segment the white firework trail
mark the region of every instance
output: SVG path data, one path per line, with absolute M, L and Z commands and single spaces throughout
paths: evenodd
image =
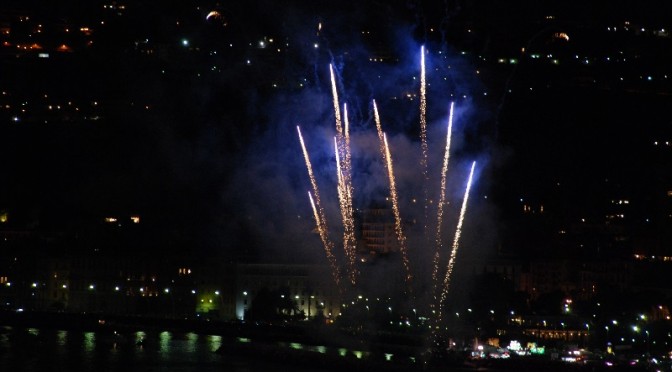
M 312 166 L 308 152 L 299 126 L 297 126 L 297 130 L 304 157 L 309 177 L 315 198 L 313 199 L 312 195 L 309 191 L 309 198 L 314 211 L 318 232 L 324 247 L 325 252 L 329 261 L 336 284 L 340 287 L 340 275 L 337 263 L 334 255 L 333 254 L 333 243 L 329 240 L 328 231 L 325 214 L 321 204 L 317 183 L 313 171 Z
M 353 285 L 357 274 L 356 265 L 356 244 L 354 220 L 354 212 L 352 196 L 353 195 L 352 174 L 350 139 L 350 133 L 349 122 L 347 114 L 347 105 L 344 104 L 343 109 L 344 125 L 345 127 L 342 145 L 344 157 L 344 167 L 343 171 L 344 181 L 346 215 L 345 228 L 348 241 L 347 245 L 349 252 L 349 257 L 351 260 L 351 265 L 353 269 L 354 276 L 352 279 Z
M 342 135 L 343 130 L 342 129 L 341 114 L 340 114 L 338 94 L 337 89 L 334 71 L 333 69 L 333 65 L 330 64 L 330 72 L 332 88 L 333 103 L 334 107 L 336 127 L 338 135 Z
M 385 149 L 385 145 L 384 136 L 378 111 L 376 102 L 377 101 L 373 100 L 374 121 L 375 121 L 380 147 L 381 156 L 382 156 L 384 164 L 386 165 L 387 163 Z
M 346 186 L 340 159 L 340 153 L 337 139 L 334 138 L 335 153 L 337 170 L 337 177 L 338 183 L 337 187 L 339 199 L 341 215 L 343 223 L 343 240 L 344 250 L 348 263 L 348 274 L 352 285 L 355 285 L 358 273 L 356 266 L 356 259 L 354 249 L 354 244 L 355 240 L 354 235 L 354 224 L 352 221 L 351 209 L 348 209 L 348 200 L 351 196 L 349 191 Z
M 339 158 L 343 160 L 343 171 L 339 170 L 339 185 L 341 196 L 339 199 L 343 224 L 343 240 L 344 250 L 349 262 L 350 272 L 350 279 L 353 285 L 355 284 L 357 275 L 356 262 L 354 222 L 352 203 L 352 187 L 350 167 L 349 134 L 349 128 L 346 129 L 346 133 L 344 137 L 342 119 L 339 104 L 338 92 L 333 65 L 330 64 L 330 72 L 335 121 L 337 133 L 336 150 Z
M 320 237 L 324 247 L 325 253 L 329 262 L 331 269 L 333 278 L 340 291 L 340 272 L 338 264 L 336 258 L 333 253 L 333 246 L 332 242 L 328 238 L 328 233 L 325 226 L 324 222 L 322 221 L 314 200 L 311 193 L 309 191 L 308 193 L 311 205 L 313 210 L 314 216 Z
M 334 137 L 334 147 L 336 163 L 337 181 L 337 189 L 339 200 L 339 204 L 345 196 L 345 190 L 344 186 L 342 169 L 341 168 L 340 157 L 338 149 L 338 145 L 336 137 Z M 341 214 L 345 210 L 341 207 Z
M 422 186 L 424 199 L 424 223 L 425 236 L 428 237 L 428 222 L 429 197 L 428 184 L 429 180 L 428 171 L 428 143 L 427 132 L 426 109 L 426 80 L 425 57 L 425 49 L 423 45 L 421 48 L 421 65 L 420 88 L 420 127 L 421 149 L 421 156 L 420 163 L 423 176 L 423 182 Z
M 402 223 L 398 203 L 398 198 L 392 160 L 387 140 L 385 134 L 383 134 L 385 153 L 385 157 L 387 164 L 388 175 L 390 187 L 390 195 L 391 193 L 393 211 L 395 218 L 395 228 L 403 263 L 406 273 L 405 278 L 410 291 L 411 288 L 412 276 L 409 262 L 405 236 L 403 232 Z
M 309 177 L 315 198 L 316 204 L 319 214 L 319 219 L 324 227 L 325 231 L 328 231 L 326 221 L 325 214 L 323 209 L 321 205 L 321 201 L 318 186 L 313 172 L 312 165 L 310 159 L 303 137 L 299 126 L 297 126 L 297 130 L 305 161 Z
M 346 154 L 349 153 L 350 147 L 350 136 L 349 123 L 347 111 L 347 106 L 345 103 L 343 106 L 343 112 L 344 132 L 344 137 L 346 145 Z
M 452 249 L 445 276 L 443 283 L 443 287 L 437 311 L 438 317 L 437 324 L 441 324 L 441 315 L 443 311 L 443 306 L 450 289 L 450 286 L 452 277 L 452 273 L 458 251 L 464 218 L 467 210 L 467 205 L 476 163 L 475 160 L 472 164 L 463 200 L 458 222 L 453 242 Z
M 354 235 L 354 223 L 352 218 L 353 214 L 352 197 L 353 192 L 352 179 L 351 149 L 350 144 L 350 135 L 349 122 L 347 114 L 347 105 L 344 104 L 343 108 L 344 130 L 343 142 L 344 152 L 343 150 L 344 158 L 343 171 L 344 179 L 344 183 L 346 191 L 348 215 L 350 216 L 349 220 Z M 351 246 L 354 250 L 354 239 Z
M 442 236 L 443 210 L 446 198 L 446 183 L 448 167 L 449 163 L 453 121 L 454 103 L 451 103 L 448 121 L 448 126 L 446 140 L 446 144 L 441 174 L 440 192 L 439 201 L 437 207 L 437 218 L 436 237 L 435 241 L 436 243 L 433 261 L 433 267 L 432 276 L 434 300 L 436 300 L 439 277 L 440 256 L 443 249 Z

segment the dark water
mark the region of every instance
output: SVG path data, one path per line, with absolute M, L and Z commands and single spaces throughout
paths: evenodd
M 98 372 L 115 371 L 197 371 L 201 372 L 218 371 L 250 372 L 279 370 L 277 366 L 270 363 L 234 356 L 221 355 L 215 352 L 224 342 L 221 336 L 190 333 L 160 332 L 131 332 L 127 333 L 74 331 L 28 328 L 0 327 L 0 371 L 94 371 Z M 286 371 L 291 368 L 279 368 Z

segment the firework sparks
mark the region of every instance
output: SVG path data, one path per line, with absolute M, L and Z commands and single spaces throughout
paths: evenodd
M 347 209 L 349 210 L 348 214 L 350 217 L 350 221 L 353 225 L 353 232 L 354 230 L 354 224 L 352 221 L 352 193 L 353 189 L 352 182 L 351 151 L 350 144 L 350 133 L 348 116 L 347 111 L 347 105 L 343 104 L 343 108 L 344 130 L 344 139 L 343 143 L 344 147 L 344 151 L 343 152 L 345 156 L 344 161 L 344 183 L 346 191 L 347 197 Z M 354 240 L 351 245 L 354 249 Z
M 350 136 L 349 123 L 347 111 L 347 106 L 345 103 L 343 106 L 343 111 L 344 131 L 344 137 L 346 145 L 346 153 L 349 153 L 350 147 Z
M 373 112 L 383 165 L 389 181 L 391 206 L 394 217 L 394 227 L 409 293 L 412 294 L 414 277 L 410 266 L 408 246 L 414 247 L 416 243 L 430 247 L 434 245 L 431 276 L 433 287 L 431 307 L 436 313 L 434 320 L 440 325 L 442 308 L 449 292 L 467 206 L 474 171 L 476 163 L 472 164 L 452 246 L 452 251 L 448 252 L 448 243 L 442 241 L 442 235 L 447 235 L 442 225 L 448 198 L 446 194 L 453 122 L 454 103 L 450 104 L 444 157 L 440 175 L 440 192 L 436 214 L 436 230 L 430 229 L 430 204 L 434 195 L 429 193 L 429 157 L 427 123 L 427 88 L 425 58 L 426 50 L 424 45 L 421 49 L 420 104 L 420 163 L 418 180 L 422 179 L 424 219 L 421 226 L 425 233 L 417 239 L 424 239 L 423 243 L 409 240 L 405 233 L 400 213 L 399 196 L 397 188 L 391 152 L 386 136 L 382 129 L 381 120 L 376 101 L 372 100 Z M 351 125 L 347 106 L 339 101 L 337 78 L 334 66 L 330 65 L 331 90 L 336 128 L 334 139 L 334 151 L 336 166 L 338 200 L 342 222 L 343 244 L 346 266 L 340 268 L 342 272 L 341 283 L 347 275 L 353 286 L 357 284 L 358 269 L 357 265 L 353 199 L 354 194 L 351 147 Z M 315 194 L 309 194 L 319 232 L 326 250 L 335 247 L 328 240 L 329 235 L 321 208 L 316 183 L 312 180 Z M 301 138 L 307 163 L 310 168 L 307 152 Z M 336 262 L 332 253 L 326 253 L 331 262 Z M 312 179 L 312 170 L 308 171 Z M 436 234 L 433 242 L 432 233 Z
M 339 198 L 339 200 L 343 198 L 344 193 L 343 186 L 343 179 L 340 162 L 340 158 L 338 149 L 338 145 L 336 137 L 334 137 L 334 146 L 336 163 L 337 181 L 337 190 Z
M 434 284 L 434 289 L 433 293 L 435 298 L 438 285 L 440 259 L 440 255 L 442 250 L 442 240 L 441 236 L 442 232 L 443 212 L 446 196 L 446 185 L 447 173 L 450 156 L 450 151 L 452 132 L 453 117 L 454 103 L 451 103 L 448 121 L 447 137 L 442 169 L 441 172 L 441 178 L 439 202 L 437 206 L 437 217 L 436 240 L 435 254 L 434 255 L 433 262 L 432 281 Z
M 335 120 L 337 133 L 335 147 L 337 159 L 343 159 L 342 170 L 339 165 L 338 175 L 339 179 L 339 199 L 344 230 L 343 237 L 344 250 L 349 262 L 350 272 L 350 279 L 353 285 L 355 284 L 357 275 L 356 262 L 354 222 L 352 203 L 352 189 L 350 160 L 349 131 L 349 125 L 346 117 L 346 132 L 344 136 L 336 81 L 333 67 L 330 63 L 330 72 Z
M 429 199 L 428 182 L 429 178 L 428 173 L 428 145 L 427 132 L 426 109 L 426 80 L 425 57 L 425 49 L 423 45 L 421 48 L 421 66 L 420 89 L 420 128 L 421 148 L 422 152 L 420 162 L 421 168 L 423 175 L 423 184 L 422 186 L 424 198 L 424 227 L 427 237 L 428 225 L 428 215 Z
M 342 124 L 340 111 L 339 106 L 339 102 L 337 89 L 334 71 L 333 69 L 333 65 L 330 64 L 330 71 L 332 90 L 333 101 L 335 116 L 336 127 L 338 135 L 342 135 Z
M 349 122 L 347 112 L 347 105 L 343 105 L 343 113 L 345 129 L 342 144 L 344 159 L 343 180 L 345 195 L 346 220 L 344 222 L 348 253 L 352 270 L 351 282 L 355 284 L 357 273 L 356 266 L 356 244 L 354 220 L 354 212 L 352 198 L 353 193 L 351 160 L 350 139 L 350 133 Z
M 325 214 L 321 204 L 317 183 L 315 178 L 307 149 L 299 126 L 297 126 L 297 130 L 305 161 L 312 188 L 315 195 L 314 201 L 312 195 L 309 191 L 309 198 L 314 211 L 317 228 L 332 270 L 332 274 L 336 282 L 337 286 L 339 286 L 340 278 L 339 280 L 340 275 L 335 257 L 333 254 L 333 244 L 328 237 L 328 231 Z
M 333 243 L 329 240 L 326 228 L 324 222 L 321 218 L 311 193 L 308 192 L 309 197 L 317 227 L 326 254 L 332 271 L 332 275 L 337 287 L 341 288 L 340 287 L 340 271 L 335 257 L 333 253 Z
M 460 240 L 464 218 L 466 213 L 469 194 L 471 188 L 474 170 L 476 164 L 475 160 L 472 164 L 463 200 L 458 222 L 453 242 L 451 254 L 449 259 L 445 277 L 443 283 L 443 287 L 437 311 L 438 317 L 437 325 L 441 320 L 442 309 L 446 298 L 449 293 L 453 269 L 456 258 Z
M 393 211 L 395 218 L 395 230 L 399 244 L 399 248 L 401 253 L 404 266 L 406 273 L 406 279 L 409 289 L 412 278 L 412 273 L 411 273 L 406 244 L 406 238 L 403 232 L 401 219 L 398 204 L 398 199 L 394 175 L 392 160 L 387 140 L 385 134 L 383 133 L 384 146 L 385 150 L 385 157 L 387 165 L 388 175 L 390 186 L 390 195 L 391 193 Z
M 377 129 L 377 133 L 380 145 L 380 151 L 385 165 L 387 161 L 386 158 L 384 142 L 384 137 L 381 124 L 376 102 L 374 99 L 373 102 L 374 119 Z
M 312 166 L 308 152 L 299 126 L 297 126 L 297 130 L 305 161 L 309 177 L 315 198 L 316 204 L 319 214 L 320 220 L 325 231 L 328 231 L 324 211 L 321 205 L 321 201 L 318 186 L 313 171 Z
M 354 222 L 352 222 L 352 190 L 353 192 L 352 179 L 351 154 L 350 141 L 350 135 L 349 122 L 347 112 L 347 105 L 344 104 L 343 108 L 344 130 L 343 143 L 342 141 L 344 159 L 343 170 L 344 182 L 347 198 L 347 207 L 350 218 L 349 220 L 353 227 L 354 232 Z M 352 246 L 354 249 L 354 240 Z
M 336 160 L 337 179 L 338 183 L 337 187 L 340 206 L 341 215 L 343 223 L 343 240 L 344 250 L 348 263 L 348 272 L 351 283 L 355 285 L 358 272 L 356 266 L 356 260 L 354 248 L 355 246 L 354 227 L 354 223 L 352 219 L 352 209 L 348 207 L 351 203 L 351 194 L 347 187 L 345 178 L 340 159 L 340 152 L 337 139 L 334 138 L 334 148 Z

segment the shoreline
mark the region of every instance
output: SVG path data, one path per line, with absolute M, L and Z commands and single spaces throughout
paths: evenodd
M 442 370 L 457 371 L 576 371 L 614 371 L 618 370 L 643 371 L 648 369 L 609 367 L 597 364 L 587 365 L 572 365 L 542 357 L 470 360 L 466 354 L 453 352 L 432 355 L 420 344 L 407 344 L 383 343 L 350 336 L 333 326 L 313 324 L 249 324 L 241 322 L 208 321 L 189 319 L 172 319 L 119 316 L 105 316 L 101 314 L 82 314 L 47 312 L 22 312 L 0 311 L 0 326 L 44 329 L 124 333 L 133 332 L 163 332 L 192 333 L 223 336 L 222 343 L 216 353 L 224 358 L 241 357 L 268 362 L 326 371 L 341 371 L 345 369 L 352 371 L 425 371 L 430 372 Z M 419 342 L 420 337 L 413 339 Z

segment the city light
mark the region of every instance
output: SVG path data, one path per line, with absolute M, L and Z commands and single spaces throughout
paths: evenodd
M 393 332 L 398 326 L 437 330 L 479 353 L 478 358 L 504 358 L 505 342 L 519 335 L 536 343 L 514 347 L 523 352 L 572 344 L 556 359 L 589 364 L 589 349 L 600 363 L 652 365 L 669 360 L 672 340 L 665 271 L 671 259 L 672 192 L 666 170 L 670 168 L 669 108 L 672 38 L 642 2 L 633 15 L 621 8 L 591 10 L 597 17 L 551 16 L 544 7 L 519 14 L 457 7 L 442 1 L 404 9 L 405 26 L 394 23 L 394 3 L 376 10 L 385 23 L 358 8 L 344 29 L 331 7 L 271 6 L 272 22 L 254 12 L 238 12 L 227 4 L 138 7 L 111 1 L 91 13 L 85 6 L 72 16 L 53 6 L 41 13 L 30 4 L 5 9 L 0 27 L 1 64 L 5 67 L 0 106 L 0 127 L 6 127 L 0 241 L 0 303 L 5 311 L 136 315 L 215 321 L 242 320 L 237 326 L 250 326 L 265 289 L 272 291 L 267 300 L 298 307 L 298 311 L 272 308 L 289 322 L 313 319 L 347 329 L 346 305 L 363 332 Z M 389 213 L 380 250 L 363 227 L 368 207 L 380 203 Z M 232 257 L 245 257 L 259 246 L 260 262 L 268 251 L 293 261 L 277 267 L 250 266 L 262 274 L 242 273 L 246 265 Z M 486 279 L 501 280 L 507 290 L 494 293 L 496 285 L 468 296 L 447 297 L 455 268 L 455 289 L 468 291 Z M 472 176 L 481 172 L 490 179 L 472 192 L 473 227 L 464 222 Z M 270 272 L 295 270 L 322 249 L 325 265 L 306 265 L 320 274 L 300 275 Z M 292 126 L 303 120 L 307 142 L 297 125 L 304 160 L 293 148 L 297 141 Z M 310 185 L 297 176 L 305 160 Z M 401 356 L 383 353 L 377 357 L 401 363 Z M 366 353 L 343 349 L 344 356 L 362 358 Z M 478 335 L 478 339 L 461 341 L 458 334 Z M 87 347 L 104 340 L 87 335 Z M 412 48 L 421 50 L 409 58 L 400 55 Z M 297 203 L 307 192 L 310 206 Z M 405 38 L 397 30 L 415 30 Z M 485 13 L 498 22 L 483 22 Z M 381 302 L 372 298 L 388 291 Z

